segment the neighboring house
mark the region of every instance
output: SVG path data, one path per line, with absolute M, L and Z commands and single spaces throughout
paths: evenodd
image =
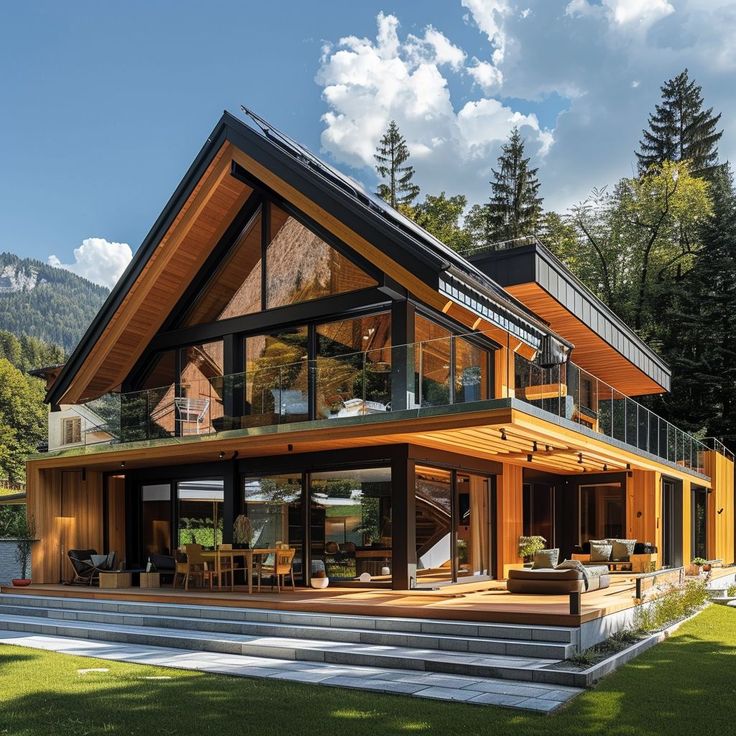
M 257 547 L 286 541 L 296 549 L 296 574 L 303 585 L 317 569 L 346 585 L 365 572 L 372 583 L 399 589 L 505 575 L 509 565 L 519 565 L 518 536 L 539 533 L 565 556 L 589 539 L 630 537 L 657 547 L 655 566 L 688 564 L 694 556 L 734 561 L 733 461 L 721 445 L 711 448 L 657 417 L 630 397 L 667 392 L 671 374 L 664 362 L 540 244 L 530 239 L 465 259 L 265 123 L 262 132 L 225 113 L 66 365 L 50 381 L 50 449 L 28 462 L 28 503 L 41 539 L 32 559 L 35 582 L 58 582 L 60 546 L 113 550 L 132 567 L 195 538 L 204 544 L 231 540 L 233 519 L 244 512 L 252 522 Z M 91 433 L 110 442 L 87 442 Z

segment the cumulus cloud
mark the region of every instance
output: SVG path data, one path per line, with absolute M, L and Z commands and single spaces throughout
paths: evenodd
M 52 266 L 65 269 L 93 282 L 110 288 L 114 286 L 132 259 L 132 251 L 129 245 L 125 243 L 110 242 L 103 238 L 86 238 L 79 247 L 74 249 L 74 263 L 65 264 L 55 255 L 48 256 L 48 264 Z
M 535 115 L 520 113 L 496 99 L 485 97 L 468 101 L 458 109 L 452 103 L 447 74 L 469 75 L 486 91 L 500 83 L 494 65 L 474 59 L 466 65 L 466 53 L 435 28 L 429 26 L 420 37 L 410 34 L 403 40 L 399 33 L 399 20 L 394 16 L 380 13 L 377 18 L 377 33 L 375 39 L 348 36 L 324 48 L 322 62 L 316 78 L 329 109 L 322 118 L 325 125 L 321 138 L 322 147 L 340 161 L 356 167 L 373 167 L 375 146 L 390 120 L 396 120 L 414 157 L 419 183 L 427 191 L 463 192 L 474 202 L 487 198 L 487 182 L 499 148 L 514 125 L 522 128 L 532 153 L 547 154 L 553 142 L 552 132 L 543 129 Z M 492 12 L 490 21 L 484 15 L 478 27 L 498 44 L 497 16 Z M 468 1 L 468 6 L 474 14 L 486 5 L 505 7 L 505 3 Z
M 455 7 L 468 23 L 463 36 L 450 38 L 438 23 L 412 35 L 402 35 L 398 17 L 380 14 L 375 38 L 346 37 L 325 49 L 317 76 L 326 106 L 321 146 L 338 160 L 360 168 L 372 182 L 374 149 L 389 120 L 396 119 L 409 144 L 420 185 L 427 192 L 467 193 L 471 203 L 487 199 L 489 178 L 502 142 L 513 125 L 519 125 L 538 166 L 546 208 L 561 210 L 585 198 L 593 187 L 612 183 L 635 170 L 634 153 L 650 113 L 659 99 L 661 85 L 687 67 L 702 88 L 706 104 L 723 113 L 724 136 L 719 147 L 722 160 L 736 160 L 736 129 L 728 124 L 736 118 L 736 98 L 732 92 L 736 61 L 736 5 L 733 0 L 547 0 L 534 4 L 532 13 L 523 12 L 530 4 L 521 0 L 460 0 Z
M 644 31 L 653 24 L 670 14 L 676 10 L 668 0 L 604 0 L 599 4 L 593 4 L 588 0 L 569 0 L 565 10 L 566 15 L 573 17 L 580 16 L 597 16 L 606 17 L 613 26 L 633 28 Z

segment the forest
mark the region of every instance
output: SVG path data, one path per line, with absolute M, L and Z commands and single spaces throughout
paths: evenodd
M 542 243 L 667 362 L 672 370 L 672 392 L 666 396 L 644 398 L 644 403 L 670 421 L 698 437 L 715 436 L 733 449 L 736 445 L 736 359 L 736 338 L 732 329 L 736 295 L 736 193 L 730 164 L 720 159 L 718 145 L 723 133 L 721 115 L 707 105 L 701 88 L 686 69 L 662 85 L 660 99 L 654 101 L 639 141 L 632 141 L 633 176 L 602 184 L 565 212 L 546 211 L 540 191 L 542 183 L 519 129 L 513 129 L 492 172 L 487 201 L 469 208 L 465 194 L 420 194 L 407 143 L 393 120 L 376 148 L 376 170 L 381 182 L 376 193 L 456 251 L 465 254 L 508 246 L 508 241 L 533 236 Z

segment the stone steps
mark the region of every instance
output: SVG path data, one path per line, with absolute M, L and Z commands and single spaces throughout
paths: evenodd
M 0 612 L 9 616 L 31 617 L 99 624 L 148 627 L 171 630 L 181 630 L 236 635 L 296 638 L 320 641 L 427 649 L 455 652 L 516 656 L 560 660 L 574 654 L 575 644 L 544 640 L 538 641 L 473 635 L 477 627 L 471 625 L 471 631 L 441 626 L 429 627 L 431 632 L 417 632 L 385 629 L 365 629 L 347 625 L 351 621 L 332 622 L 330 626 L 290 621 L 285 623 L 266 621 L 239 620 L 235 618 L 221 618 L 222 610 L 207 611 L 207 616 L 185 616 L 178 612 L 173 617 L 170 611 L 159 612 L 157 606 L 140 613 L 125 611 L 102 611 L 86 609 L 12 605 L 0 601 Z M 453 634 L 441 633 L 450 630 Z
M 573 672 L 555 669 L 555 665 L 575 651 L 575 630 L 558 627 L 532 628 L 525 626 L 417 619 L 318 614 L 257 609 L 109 601 L 75 598 L 2 594 L 0 598 L 0 630 L 81 639 L 293 661 L 455 675 L 577 686 Z

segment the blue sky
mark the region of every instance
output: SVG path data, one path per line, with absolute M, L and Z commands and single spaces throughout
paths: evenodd
M 512 123 L 520 125 L 540 171 L 547 205 L 561 210 L 579 200 L 592 188 L 631 174 L 633 150 L 663 81 L 687 66 L 703 86 L 708 104 L 724 112 L 723 158 L 736 154 L 736 102 L 732 99 L 735 59 L 736 6 L 724 0 L 428 0 L 412 2 L 186 2 L 169 0 L 125 3 L 43 2 L 6 4 L 0 29 L 0 76 L 3 106 L 0 122 L 0 249 L 68 265 L 79 273 L 109 285 L 121 270 L 130 250 L 136 249 L 221 113 L 246 103 L 296 138 L 372 187 L 370 159 L 375 140 L 389 119 L 396 118 L 410 143 L 419 182 L 425 191 L 466 192 L 473 202 L 484 198 L 491 166 Z

